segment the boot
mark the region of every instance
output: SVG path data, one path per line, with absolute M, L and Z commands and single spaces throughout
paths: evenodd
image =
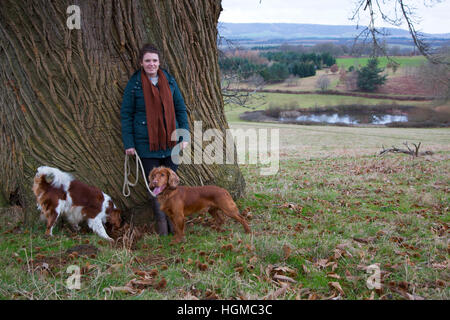
M 168 235 L 168 226 L 167 222 L 163 219 L 159 219 L 158 221 L 157 219 L 157 231 L 160 236 L 164 236 Z
M 157 231 L 160 236 L 164 236 L 169 234 L 170 233 L 168 232 L 173 233 L 173 228 L 169 220 L 164 212 L 160 210 L 160 207 L 158 202 L 156 198 L 154 199 L 153 200 L 153 209 L 154 215 L 156 222 Z
M 168 233 L 170 234 L 174 234 L 174 229 L 173 225 L 171 221 L 167 216 L 166 214 L 168 229 Z

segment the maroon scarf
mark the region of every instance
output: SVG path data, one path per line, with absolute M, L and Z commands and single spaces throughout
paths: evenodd
M 170 137 L 172 133 L 176 128 L 175 121 L 174 103 L 168 81 L 164 73 L 161 69 L 158 69 L 158 87 L 154 86 L 150 81 L 144 71 L 141 72 L 141 78 L 146 110 L 147 126 L 149 138 L 150 151 L 165 150 L 173 147 L 176 145 L 176 141 L 171 141 Z

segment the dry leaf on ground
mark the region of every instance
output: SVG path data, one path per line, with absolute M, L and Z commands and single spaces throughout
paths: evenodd
M 328 285 L 332 288 L 336 289 L 343 297 L 345 294 L 341 286 L 338 282 L 329 282 Z

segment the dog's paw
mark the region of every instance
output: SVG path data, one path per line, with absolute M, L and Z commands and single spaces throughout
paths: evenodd
M 53 236 L 54 235 L 48 234 L 44 234 L 43 238 L 47 240 L 51 239 Z
M 168 244 L 173 245 L 186 242 L 186 238 L 184 237 L 180 237 L 182 238 L 175 238 Z

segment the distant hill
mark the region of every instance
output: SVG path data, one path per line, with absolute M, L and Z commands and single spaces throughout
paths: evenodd
M 360 33 L 363 29 L 362 27 L 356 28 L 356 26 L 331 25 L 309 24 L 277 23 L 235 23 L 219 22 L 219 34 L 229 40 L 255 40 L 259 41 L 264 40 L 283 39 L 287 40 L 311 38 L 325 39 L 336 38 L 353 38 Z M 384 28 L 382 29 L 389 32 L 389 38 L 409 38 L 411 34 L 406 30 L 395 28 Z M 425 34 L 425 36 L 431 38 L 450 39 L 450 33 L 445 34 Z

